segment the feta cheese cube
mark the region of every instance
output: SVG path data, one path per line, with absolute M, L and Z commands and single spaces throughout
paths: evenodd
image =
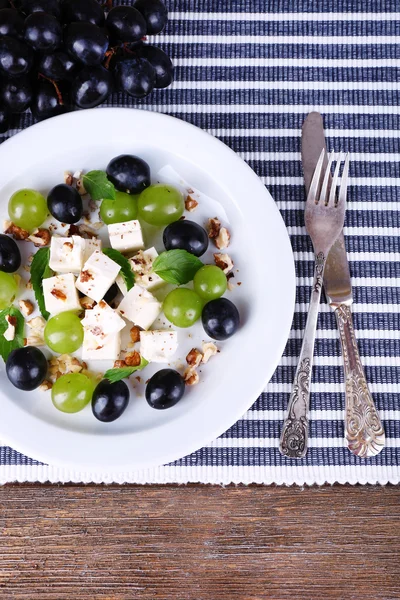
M 79 236 L 65 237 L 59 237 L 53 236 L 51 239 L 50 254 L 49 265 L 51 269 L 57 273 L 79 273 L 83 264 L 83 260 L 85 240 Z
M 143 251 L 141 250 L 131 258 L 128 260 L 135 275 L 135 282 L 144 288 L 150 291 L 150 290 L 155 289 L 161 285 L 165 284 L 164 280 L 156 274 L 152 272 L 152 266 L 154 261 L 158 255 L 157 250 L 153 247 Z M 124 296 L 128 292 L 124 280 L 121 276 L 118 276 L 116 282 Z
M 95 251 L 85 263 L 76 283 L 77 289 L 97 302 L 101 300 L 110 287 L 115 281 L 120 270 L 120 266 L 100 251 Z
M 161 312 L 162 306 L 154 296 L 142 287 L 135 284 L 133 288 L 126 294 L 116 310 L 126 319 L 132 322 L 143 329 L 148 329 L 152 324 Z
M 121 341 L 119 332 L 107 335 L 101 338 L 92 334 L 85 329 L 84 330 L 84 337 L 82 349 L 82 360 L 111 360 L 115 361 L 119 358 Z
M 161 363 L 166 363 L 176 352 L 178 345 L 177 331 L 163 331 L 155 330 L 153 331 L 140 331 L 140 352 L 143 357 L 150 362 Z
M 96 238 L 93 238 L 89 239 L 85 239 L 83 240 L 84 244 L 83 259 L 82 264 L 86 263 L 94 252 L 97 251 L 101 251 L 102 247 L 102 243 L 100 239 Z
M 79 300 L 77 291 L 75 285 L 75 276 L 71 273 L 65 274 L 43 279 L 43 289 L 45 305 L 46 310 L 52 315 L 55 315 L 61 312 L 68 311 L 81 310 L 81 306 Z
M 138 220 L 132 220 L 127 222 L 117 223 L 108 225 L 108 229 L 111 247 L 123 253 L 124 252 L 135 251 L 144 248 L 144 244 L 141 227 Z
M 86 310 L 84 319 L 81 321 L 82 325 L 90 331 L 95 331 L 99 335 L 101 331 L 105 335 L 107 335 L 121 331 L 126 325 L 125 321 L 121 318 L 117 312 L 113 309 L 102 299 L 93 309 Z

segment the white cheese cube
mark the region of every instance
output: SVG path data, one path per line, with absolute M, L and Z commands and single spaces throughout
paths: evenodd
M 84 328 L 92 332 L 102 333 L 106 335 L 119 332 L 124 328 L 126 324 L 116 311 L 109 306 L 103 299 L 92 309 L 86 310 L 84 319 L 81 321 Z
M 45 279 L 43 279 L 43 289 L 45 305 L 46 310 L 52 315 L 55 315 L 61 312 L 68 311 L 81 310 L 78 294 L 75 285 L 75 276 L 71 273 L 60 275 Z
M 143 357 L 150 362 L 161 363 L 166 363 L 176 352 L 178 345 L 177 331 L 163 331 L 155 330 L 153 331 L 140 331 L 140 352 Z
M 152 294 L 140 286 L 135 284 L 131 289 L 124 297 L 117 309 L 120 314 L 126 319 L 132 322 L 143 329 L 148 329 L 152 324 L 161 312 L 162 306 Z
M 83 240 L 84 244 L 83 259 L 82 264 L 86 263 L 94 252 L 97 251 L 101 251 L 102 247 L 102 243 L 100 239 L 96 238 L 93 238 L 89 239 L 85 239 Z
M 124 252 L 135 251 L 144 248 L 144 244 L 141 227 L 138 220 L 132 220 L 127 222 L 117 223 L 108 225 L 108 229 L 111 247 L 123 253 Z
M 51 241 L 49 265 L 51 269 L 57 273 L 79 273 L 82 267 L 83 263 L 85 241 L 81 236 L 63 237 L 52 236 Z
M 143 251 L 141 250 L 131 258 L 128 260 L 135 275 L 135 283 L 150 291 L 150 290 L 155 289 L 161 285 L 165 284 L 164 280 L 156 274 L 152 272 L 152 266 L 154 261 L 158 255 L 157 250 L 153 247 Z M 119 275 L 117 278 L 116 282 L 122 293 L 126 296 L 127 290 L 124 279 Z
M 84 328 L 84 339 L 82 349 L 82 360 L 111 360 L 115 361 L 119 358 L 121 341 L 119 332 L 112 334 L 110 334 L 100 339 L 98 336 L 93 335 Z
M 120 270 L 120 266 L 103 253 L 99 251 L 95 251 L 85 263 L 76 283 L 77 289 L 97 302 L 101 300 L 110 287 L 115 281 Z

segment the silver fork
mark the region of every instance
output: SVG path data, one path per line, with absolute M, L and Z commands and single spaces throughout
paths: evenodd
M 310 388 L 315 338 L 325 263 L 330 249 L 342 230 L 345 216 L 349 162 L 348 154 L 345 160 L 338 199 L 336 201 L 336 191 L 338 187 L 338 179 L 341 161 L 341 155 L 339 154 L 332 181 L 329 198 L 327 194 L 329 178 L 332 163 L 335 157 L 333 152 L 329 157 L 327 169 L 321 187 L 321 174 L 325 153 L 323 149 L 317 163 L 307 198 L 305 213 L 305 226 L 313 244 L 315 255 L 314 277 L 307 319 L 301 351 L 281 436 L 279 450 L 286 457 L 299 459 L 305 456 L 308 443 L 308 417 L 310 398 Z

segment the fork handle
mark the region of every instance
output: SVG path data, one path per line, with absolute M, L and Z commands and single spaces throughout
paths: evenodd
M 366 380 L 358 349 L 350 306 L 341 303 L 335 310 L 340 337 L 344 364 L 345 384 L 345 436 L 348 448 L 351 452 L 361 458 L 367 458 L 377 455 L 383 448 L 385 444 L 385 433 Z
M 321 251 L 316 256 L 312 289 L 306 325 L 298 364 L 281 436 L 279 448 L 281 453 L 289 458 L 299 459 L 304 457 L 307 451 L 308 441 L 308 417 L 310 398 L 310 387 L 313 359 L 315 338 L 325 263 L 327 258 Z

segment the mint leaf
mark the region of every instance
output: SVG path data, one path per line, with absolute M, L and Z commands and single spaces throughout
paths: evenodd
M 108 180 L 106 172 L 99 170 L 93 170 L 83 176 L 83 183 L 84 187 L 94 201 L 105 199 L 115 200 L 116 196 L 114 184 Z
M 24 319 L 20 311 L 13 306 L 12 306 L 0 311 L 0 354 L 5 362 L 13 349 L 24 347 L 24 342 L 23 334 L 24 332 Z M 15 320 L 14 327 L 15 325 L 15 336 L 13 340 L 9 341 L 4 338 L 4 334 L 7 329 L 9 324 L 7 318 L 9 316 Z
M 42 280 L 51 277 L 55 275 L 49 266 L 50 248 L 40 248 L 35 254 L 33 258 L 30 271 L 31 271 L 31 281 L 35 296 L 42 316 L 47 320 L 50 316 L 45 307 Z
M 187 283 L 193 279 L 195 274 L 203 265 L 199 258 L 183 249 L 175 249 L 163 252 L 157 257 L 153 263 L 153 271 L 165 281 L 174 284 L 179 285 Z
M 104 378 L 109 380 L 112 383 L 119 381 L 125 378 L 127 378 L 135 372 L 142 369 L 150 363 L 145 358 L 141 357 L 141 362 L 139 366 L 133 367 L 126 367 L 109 369 L 104 375 Z
M 121 267 L 120 273 L 123 278 L 128 291 L 134 286 L 135 280 L 134 273 L 127 258 L 120 252 L 114 249 L 110 248 L 105 248 L 102 252 L 115 262 Z

